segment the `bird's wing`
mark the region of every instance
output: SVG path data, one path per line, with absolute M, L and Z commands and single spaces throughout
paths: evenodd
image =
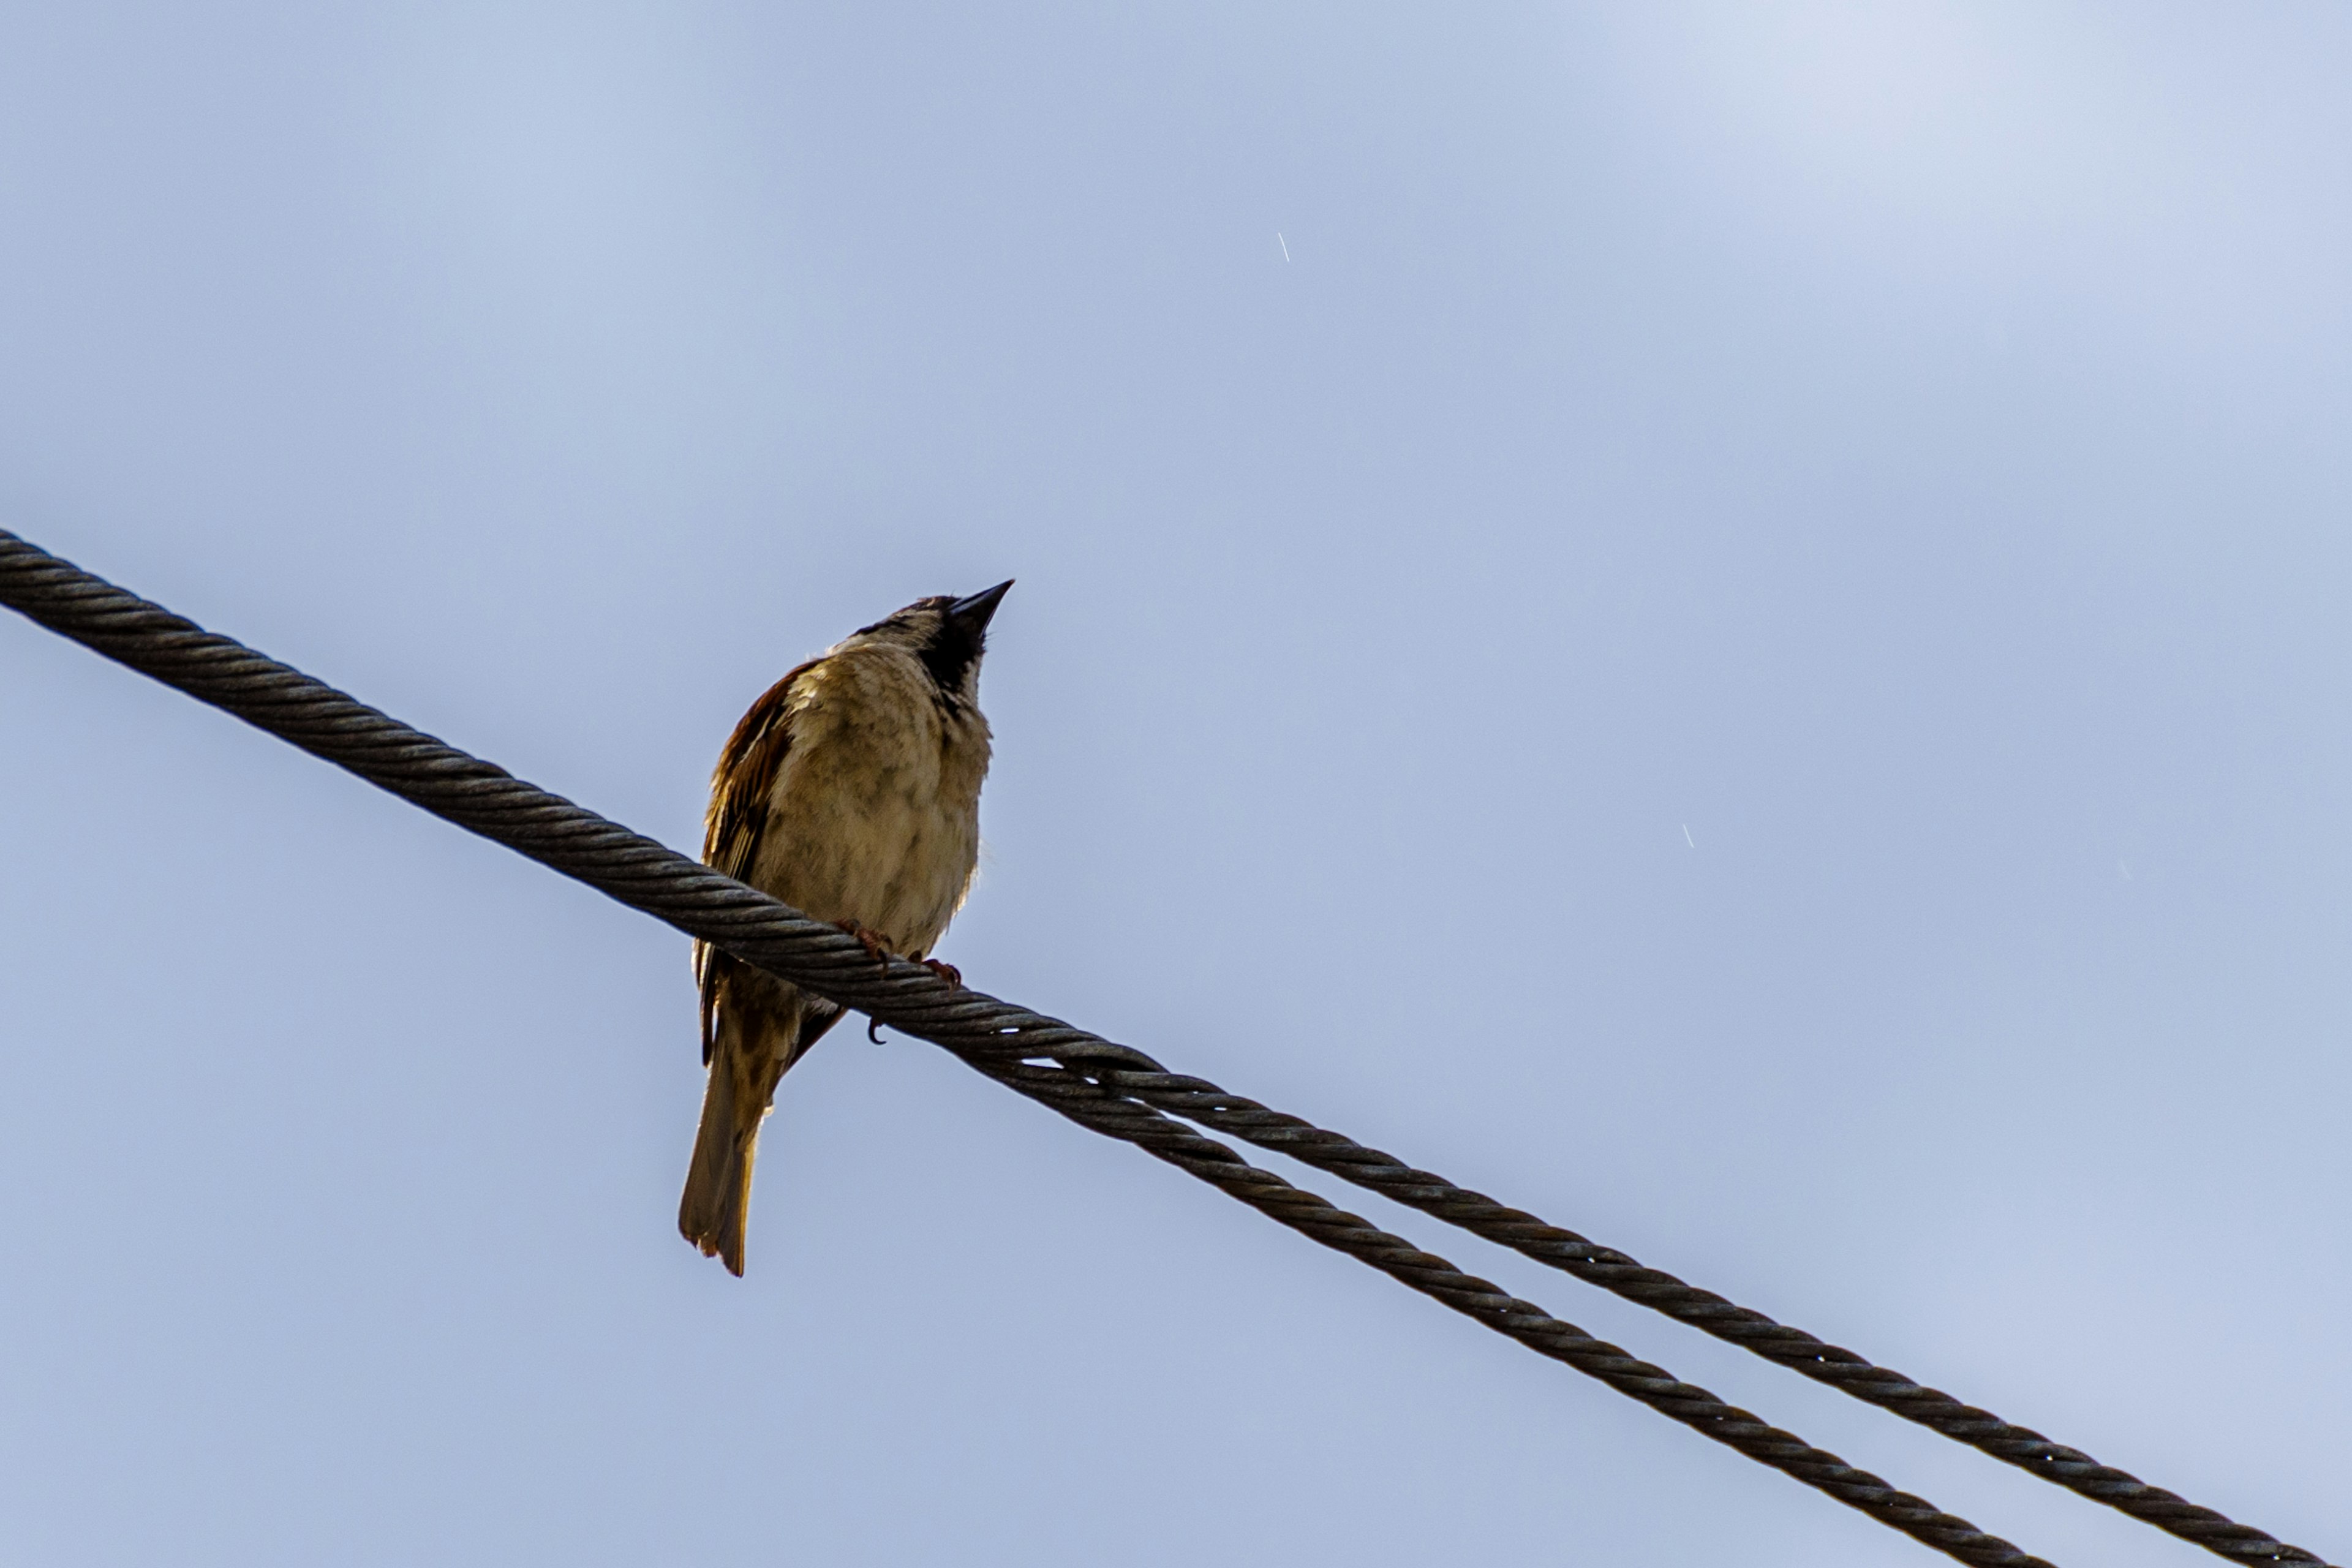
M 818 662 L 813 659 L 789 671 L 751 705 L 730 735 L 714 773 L 707 816 L 703 862 L 724 875 L 744 881 L 752 870 L 761 837 L 766 826 L 774 782 L 791 742 L 789 702 L 794 684 Z M 693 951 L 699 995 L 702 1057 L 707 1065 L 712 1051 L 715 1010 L 721 973 L 735 961 L 699 941 Z

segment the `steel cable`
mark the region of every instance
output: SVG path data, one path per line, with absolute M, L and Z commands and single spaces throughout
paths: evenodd
M 902 1031 L 950 1049 L 971 1066 L 1094 1131 L 1131 1142 L 1326 1245 L 1346 1252 L 1472 1317 L 1966 1563 L 2037 1563 L 2039 1560 L 1576 1329 L 1244 1160 L 1233 1150 L 1169 1119 L 1176 1115 L 1291 1156 L 1656 1310 L 2239 1562 L 2322 1563 L 2322 1559 L 1792 1328 L 1381 1152 L 1191 1077 L 1171 1073 L 1144 1054 L 975 991 L 952 988 L 923 967 L 896 958 L 879 966 L 856 940 L 664 847 L 420 732 L 309 677 L 126 592 L 0 529 L 0 600 L 52 630 L 245 720 L 417 805 Z

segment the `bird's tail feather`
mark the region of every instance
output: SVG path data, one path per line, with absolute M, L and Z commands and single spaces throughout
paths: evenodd
M 750 1190 L 760 1126 L 767 1107 L 765 1097 L 754 1098 L 724 1051 L 713 1058 L 691 1162 L 679 1212 L 679 1231 L 707 1256 L 719 1256 L 731 1274 L 741 1277 Z

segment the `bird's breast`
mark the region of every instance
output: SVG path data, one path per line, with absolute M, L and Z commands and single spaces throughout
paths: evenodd
M 988 757 L 987 730 L 976 712 L 950 712 L 937 702 L 919 668 L 910 674 L 879 660 L 854 661 L 835 658 L 814 670 L 792 710 L 792 738 L 771 792 L 767 820 L 754 860 L 754 885 L 820 919 L 854 922 L 878 932 L 898 952 L 920 957 L 935 943 L 968 889 L 980 848 L 976 804 Z

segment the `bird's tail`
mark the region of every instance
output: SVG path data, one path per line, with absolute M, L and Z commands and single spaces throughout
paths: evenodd
M 732 1274 L 741 1277 L 749 1197 L 760 1125 L 768 1109 L 769 1095 L 757 1093 L 735 1051 L 722 1049 L 713 1057 L 695 1145 L 679 1212 L 679 1231 L 707 1256 L 718 1256 Z

